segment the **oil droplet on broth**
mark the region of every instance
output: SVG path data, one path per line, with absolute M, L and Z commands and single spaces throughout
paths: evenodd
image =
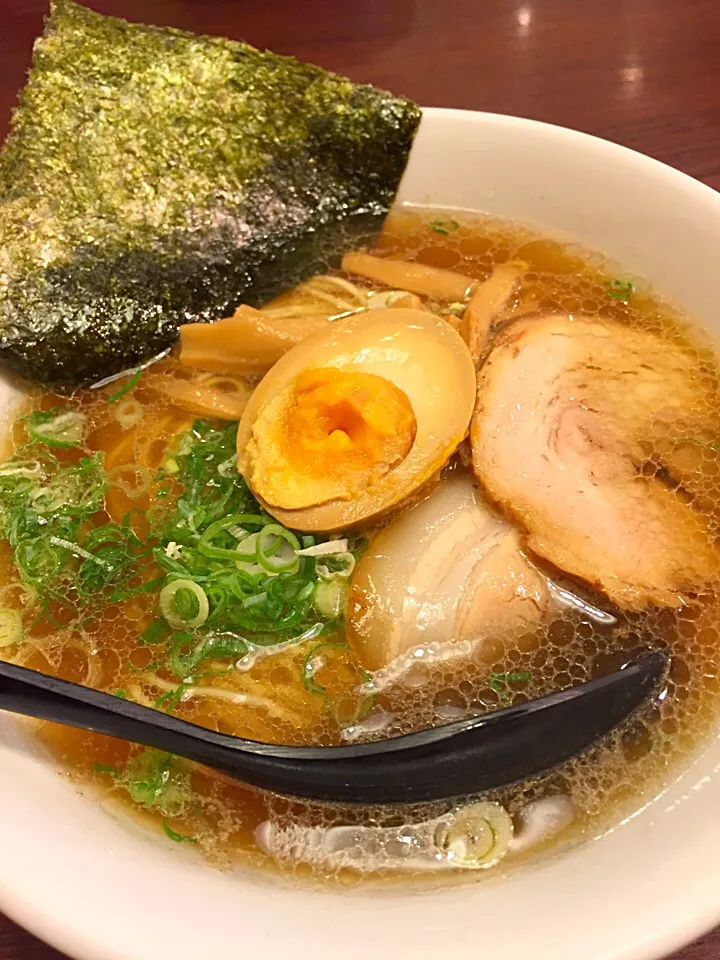
M 491 796 L 515 815 L 528 803 L 551 795 L 570 794 L 578 814 L 575 824 L 560 836 L 561 843 L 601 832 L 661 787 L 670 769 L 702 742 L 715 720 L 720 699 L 720 646 L 718 606 L 708 600 L 678 610 L 625 614 L 585 588 L 580 603 L 556 602 L 554 617 L 534 635 L 518 637 L 514 644 L 476 658 L 450 658 L 431 665 L 418 660 L 400 681 L 382 689 L 367 708 L 346 692 L 332 705 L 302 689 L 303 652 L 289 650 L 272 657 L 248 657 L 237 672 L 299 705 L 303 720 L 297 727 L 268 713 L 248 721 L 220 702 L 180 701 L 177 715 L 217 730 L 276 742 L 328 744 L 395 735 L 519 702 L 614 670 L 640 649 L 667 647 L 673 659 L 667 694 L 648 717 L 550 774 L 520 787 L 497 791 Z M 459 228 L 445 235 L 429 228 L 439 212 L 404 210 L 392 214 L 377 245 L 379 254 L 408 258 L 483 279 L 507 259 L 524 259 L 530 266 L 515 305 L 516 313 L 540 309 L 580 312 L 650 329 L 697 347 L 708 378 L 717 383 L 716 361 L 689 333 L 687 323 L 641 285 L 628 303 L 607 296 L 605 259 L 540 236 L 523 227 L 451 213 Z M 444 814 L 449 806 L 438 804 L 415 808 L 341 808 L 264 796 L 205 769 L 192 769 L 193 802 L 183 815 L 182 832 L 193 836 L 211 862 L 224 867 L 238 858 L 253 865 L 273 866 L 255 844 L 255 830 L 264 821 L 330 827 L 342 824 L 397 825 Z M 31 650 L 21 647 L 17 658 L 28 665 L 111 690 L 134 683 L 127 664 L 137 672 L 146 669 L 153 656 L 137 646 L 138 623 L 153 610 L 153 598 L 145 596 L 132 603 L 109 605 L 78 631 L 73 624 L 60 634 L 48 630 Z M 38 400 L 43 409 L 70 403 L 88 417 L 87 453 L 104 449 L 109 467 L 145 462 L 154 470 L 163 461 L 165 441 L 189 427 L 193 418 L 161 401 L 141 380 L 134 394 L 144 410 L 141 421 L 123 429 L 108 404 L 86 393 L 68 399 L 47 393 Z M 46 724 L 38 733 L 77 779 L 96 778 L 95 764 L 122 767 L 135 749 L 118 741 Z M 697 478 L 692 496 L 720 525 L 720 459 L 711 446 L 686 442 L 676 455 Z M 4 603 L 21 607 L 27 600 L 6 545 L 1 544 L 0 561 Z M 147 510 L 151 503 L 141 495 L 132 500 L 117 488 L 107 500 L 107 514 L 117 521 L 129 509 Z M 347 659 L 325 657 L 322 683 L 330 689 L 335 673 L 348 670 Z M 576 598 L 577 585 L 558 578 L 555 585 Z M 283 865 L 300 878 L 312 875 L 306 865 Z M 102 789 L 121 801 L 122 795 L 101 777 Z M 142 810 L 140 815 L 158 824 L 157 816 Z M 512 675 L 525 677 L 520 684 L 506 678 Z M 346 874 L 324 878 L 348 881 Z M 337 688 L 347 690 L 346 678 Z

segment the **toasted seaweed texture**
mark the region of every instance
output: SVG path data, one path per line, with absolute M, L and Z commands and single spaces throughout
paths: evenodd
M 31 71 L 0 157 L 0 363 L 34 379 L 67 387 L 88 383 L 149 359 L 176 341 L 178 324 L 225 317 L 242 302 L 257 305 L 338 259 L 342 253 L 376 233 L 395 196 L 421 115 L 415 104 L 308 65 L 230 40 L 135 24 L 100 15 L 68 0 L 54 0 L 43 36 L 36 43 Z

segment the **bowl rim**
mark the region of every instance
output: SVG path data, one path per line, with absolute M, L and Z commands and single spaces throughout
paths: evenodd
M 551 131 L 557 136 L 576 142 L 592 141 L 598 149 L 603 149 L 612 154 L 621 155 L 627 160 L 637 164 L 644 165 L 650 170 L 661 170 L 677 182 L 698 191 L 700 197 L 720 209 L 720 192 L 692 175 L 656 158 L 605 137 L 557 124 L 518 115 L 449 107 L 422 107 L 422 115 L 439 119 L 453 119 L 491 122 L 498 126 L 512 127 L 519 125 L 534 129 Z
M 531 133 L 535 131 L 550 133 L 557 138 L 582 146 L 589 142 L 593 148 L 653 174 L 660 174 L 686 191 L 692 191 L 697 199 L 712 207 L 720 222 L 720 194 L 702 182 L 660 161 L 603 138 L 546 122 L 515 116 L 478 111 L 433 107 L 423 109 L 423 115 L 432 122 L 459 121 L 473 125 L 487 123 L 505 127 L 523 127 Z M 12 866 L 4 867 L 0 858 L 0 908 L 10 918 L 76 960 L 121 960 L 120 956 L 107 942 L 89 937 L 86 930 L 68 925 L 59 911 L 18 892 L 13 883 Z M 669 951 L 675 950 L 714 927 L 720 920 L 720 893 L 715 898 L 707 897 L 704 903 L 697 903 L 694 912 L 664 911 L 658 913 L 656 924 L 641 941 L 619 943 L 611 953 L 604 954 L 602 960 L 655 960 Z M 330 906 L 332 894 L 323 894 Z M 91 799 L 83 797 L 83 802 L 92 803 Z M 132 960 L 127 955 L 122 960 Z M 691 770 L 682 773 L 691 775 Z

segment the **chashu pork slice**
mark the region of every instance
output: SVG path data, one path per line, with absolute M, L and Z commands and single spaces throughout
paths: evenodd
M 697 359 L 687 350 L 653 334 L 616 323 L 555 314 L 516 321 L 503 332 L 479 374 L 477 402 L 471 429 L 473 468 L 484 489 L 525 531 L 527 547 L 559 568 L 589 582 L 622 607 L 638 610 L 648 605 L 681 606 L 686 594 L 707 590 L 720 576 L 720 551 L 710 534 L 706 518 L 656 475 L 644 475 L 644 438 L 660 425 L 668 431 L 702 401 L 696 394 L 704 389 L 697 375 Z
M 444 479 L 427 497 L 393 519 L 372 541 L 354 571 L 348 607 L 348 640 L 362 663 L 368 670 L 379 670 L 420 647 L 427 649 L 454 646 L 464 654 L 490 660 L 521 634 L 536 632 L 550 600 L 544 579 L 522 554 L 517 531 L 484 504 L 469 475 L 459 472 Z

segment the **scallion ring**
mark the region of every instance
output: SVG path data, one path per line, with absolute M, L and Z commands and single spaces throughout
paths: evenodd
M 217 538 L 229 532 L 230 528 L 250 526 L 264 526 L 266 522 L 264 517 L 257 514 L 234 514 L 210 524 L 203 533 L 198 543 L 197 547 L 200 553 L 209 558 L 215 559 L 246 560 L 255 560 L 255 555 L 239 555 L 239 543 L 237 548 L 219 547 L 213 543 Z
M 242 585 L 245 584 L 252 588 L 257 587 L 265 575 L 264 571 L 257 571 L 250 568 L 260 566 L 257 564 L 250 564 L 244 561 L 236 561 L 237 572 L 235 575 L 237 579 L 230 579 L 230 588 L 233 594 L 243 602 L 248 593 L 243 589 Z
M 22 637 L 22 622 L 20 613 L 16 610 L 4 607 L 0 609 L 0 648 L 9 647 L 19 642 Z
M 247 536 L 238 543 L 235 553 L 236 559 L 235 566 L 248 583 L 257 584 L 268 576 L 268 570 L 257 562 L 257 532 Z
M 192 580 L 178 578 L 165 586 L 159 594 L 159 606 L 162 614 L 172 628 L 192 630 L 197 628 L 203 624 L 209 615 L 209 604 L 207 596 L 202 588 Z M 190 598 L 191 594 L 195 602 Z
M 513 822 L 507 810 L 496 802 L 479 802 L 468 805 L 457 810 L 447 818 L 443 818 L 436 831 L 434 841 L 438 849 L 449 861 L 460 867 L 481 869 L 493 866 L 507 854 L 513 835 Z
M 261 530 L 256 539 L 256 551 L 257 561 L 268 571 L 272 573 L 289 572 L 296 572 L 299 566 L 299 561 L 296 553 L 300 548 L 300 543 L 296 536 L 290 531 L 278 524 L 268 524 Z
M 349 552 L 344 552 L 324 557 L 322 563 L 317 562 L 315 567 L 316 573 L 319 578 L 329 580 L 335 578 L 348 579 L 353 572 L 356 563 L 354 555 Z
M 114 411 L 115 418 L 123 430 L 127 430 L 135 426 L 142 420 L 145 411 L 143 405 L 134 399 L 128 399 L 119 404 Z
M 315 589 L 314 602 L 316 608 L 321 615 L 332 620 L 337 620 L 343 617 L 348 594 L 348 581 L 337 578 L 321 582 Z

